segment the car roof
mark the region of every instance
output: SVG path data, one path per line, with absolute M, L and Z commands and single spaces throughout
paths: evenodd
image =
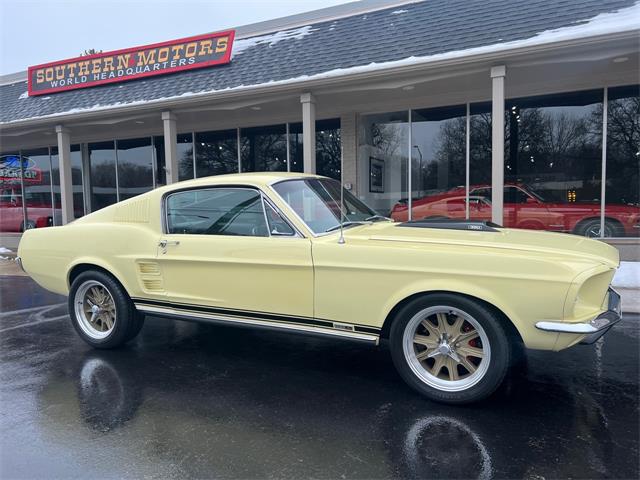
M 221 185 L 228 185 L 247 184 L 255 186 L 267 186 L 279 181 L 300 178 L 326 178 L 318 175 L 290 172 L 251 172 L 249 173 L 242 173 L 217 175 L 188 180 L 183 181 L 169 185 L 163 188 L 165 191 L 176 190 L 193 187 L 197 187 Z

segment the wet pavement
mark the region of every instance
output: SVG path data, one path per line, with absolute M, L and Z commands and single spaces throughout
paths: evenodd
M 427 401 L 405 386 L 393 368 L 387 349 L 336 341 L 148 318 L 138 340 L 118 351 L 94 351 L 77 337 L 66 314 L 65 299 L 45 292 L 26 277 L 0 276 L 0 406 L 0 478 L 114 478 L 131 477 L 306 478 L 639 478 L 639 316 L 630 316 L 594 346 L 579 346 L 563 352 L 529 352 L 527 364 L 514 371 L 505 386 L 489 400 L 473 406 L 451 407 Z

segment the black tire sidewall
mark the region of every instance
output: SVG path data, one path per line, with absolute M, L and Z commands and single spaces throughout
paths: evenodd
M 411 301 L 399 310 L 391 326 L 389 338 L 389 346 L 394 364 L 399 373 L 408 385 L 431 400 L 452 404 L 462 404 L 480 401 L 491 395 L 502 383 L 508 371 L 512 349 L 507 335 L 495 313 L 481 303 L 465 296 L 454 294 L 443 293 L 425 295 Z M 424 309 L 436 305 L 444 305 L 457 308 L 471 315 L 483 328 L 488 337 L 491 349 L 491 355 L 489 369 L 480 381 L 466 390 L 455 392 L 449 392 L 437 389 L 423 382 L 412 370 L 405 357 L 403 347 L 403 336 L 408 323 L 415 314 Z
M 130 335 L 136 323 L 134 318 L 136 315 L 135 309 L 129 297 L 121 285 L 111 276 L 103 272 L 91 270 L 81 273 L 73 282 L 70 291 L 68 301 L 69 312 L 74 329 L 83 340 L 90 345 L 96 348 L 114 348 L 123 344 L 132 337 Z M 89 336 L 85 333 L 79 324 L 80 320 L 76 318 L 75 303 L 75 296 L 77 291 L 81 285 L 90 280 L 97 281 L 104 285 L 112 296 L 116 307 L 116 318 L 114 327 L 110 334 L 106 337 L 101 339 L 96 339 Z

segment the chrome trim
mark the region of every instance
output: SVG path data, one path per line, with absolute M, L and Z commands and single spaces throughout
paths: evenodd
M 536 328 L 548 332 L 567 333 L 579 335 L 587 335 L 588 337 L 583 340 L 583 343 L 592 343 L 609 330 L 610 328 L 621 320 L 621 303 L 620 296 L 613 288 L 609 287 L 608 292 L 609 297 L 608 302 L 608 310 L 604 312 L 588 322 L 582 323 L 573 323 L 550 321 L 540 321 L 535 324 Z
M 26 271 L 23 266 L 21 257 L 19 256 L 18 255 L 15 259 L 15 261 L 18 265 L 22 271 L 26 273 Z
M 295 225 L 285 214 L 268 196 L 265 192 L 260 189 L 261 195 L 263 199 L 263 203 L 267 204 L 276 211 L 276 212 L 292 229 L 295 233 L 295 235 L 276 235 L 277 237 L 282 238 L 306 238 L 304 235 Z M 267 217 L 267 225 L 270 230 L 269 223 Z M 266 215 L 266 207 L 265 209 L 265 217 Z
M 171 308 L 148 305 L 141 303 L 134 303 L 137 310 L 150 314 L 162 315 L 197 321 L 201 321 L 231 325 L 239 325 L 259 327 L 264 327 L 273 329 L 315 334 L 363 341 L 378 344 L 379 339 L 378 335 L 342 330 L 333 330 L 329 328 L 303 325 L 271 321 L 237 317 L 230 317 L 220 314 L 214 314 L 184 310 L 177 308 Z

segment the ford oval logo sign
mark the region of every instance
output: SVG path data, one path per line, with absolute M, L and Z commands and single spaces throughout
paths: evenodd
M 22 176 L 24 183 L 41 183 L 42 179 L 42 172 L 37 166 L 35 161 L 28 157 L 16 155 L 7 155 L 0 157 L 0 180 L 6 182 L 19 182 Z

